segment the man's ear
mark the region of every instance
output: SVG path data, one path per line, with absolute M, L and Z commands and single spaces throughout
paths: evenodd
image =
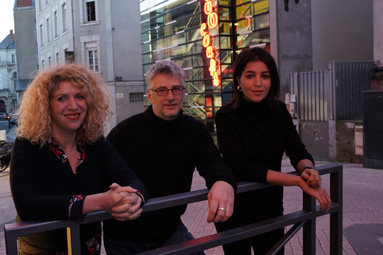
M 147 98 L 150 104 L 152 104 L 151 93 L 150 89 L 148 87 L 146 91 L 147 97 Z

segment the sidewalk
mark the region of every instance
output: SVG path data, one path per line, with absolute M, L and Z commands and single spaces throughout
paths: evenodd
M 382 185 L 383 181 L 383 170 L 369 169 L 363 168 L 361 164 L 343 164 L 343 246 L 343 255 L 372 255 L 383 254 L 383 189 Z M 197 203 L 189 204 L 187 210 L 182 218 L 190 231 L 195 237 L 199 237 L 215 233 L 214 224 L 206 224 L 207 212 L 207 201 L 202 201 Z M 15 212 L 9 188 L 9 171 L 7 170 L 0 174 L 0 255 L 5 254 L 3 225 L 12 222 L 15 216 Z M 325 215 L 317 220 L 317 230 L 316 255 L 325 255 L 329 254 L 329 216 Z M 298 210 L 302 209 L 302 193 L 298 187 L 285 187 L 284 203 L 285 213 L 289 213 Z M 302 229 L 285 247 L 285 255 L 297 255 L 302 254 Z M 205 188 L 205 181 L 195 172 L 192 188 L 193 190 Z M 221 247 L 216 247 L 205 251 L 206 255 L 219 255 L 223 254 Z M 293 170 L 288 161 L 284 159 L 283 164 L 283 171 L 288 172 Z M 323 185 L 328 191 L 329 185 L 329 176 L 323 176 Z M 319 161 L 318 165 L 326 163 Z

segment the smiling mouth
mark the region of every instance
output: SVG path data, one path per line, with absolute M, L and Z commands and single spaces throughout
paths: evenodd
M 65 115 L 66 117 L 70 119 L 75 120 L 79 118 L 80 114 L 78 113 L 79 114 L 69 115 Z

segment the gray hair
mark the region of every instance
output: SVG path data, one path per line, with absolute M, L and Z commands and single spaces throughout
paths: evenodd
M 185 87 L 185 83 L 186 75 L 184 71 L 176 62 L 166 59 L 165 60 L 161 60 L 152 65 L 150 69 L 146 72 L 145 77 L 147 83 L 150 88 L 151 84 L 154 77 L 159 74 L 165 74 L 173 76 L 178 76 L 181 80 L 183 86 Z

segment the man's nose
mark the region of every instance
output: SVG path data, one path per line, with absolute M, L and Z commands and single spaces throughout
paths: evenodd
M 172 90 L 168 90 L 168 92 L 166 96 L 166 99 L 169 100 L 173 100 L 175 97 Z

